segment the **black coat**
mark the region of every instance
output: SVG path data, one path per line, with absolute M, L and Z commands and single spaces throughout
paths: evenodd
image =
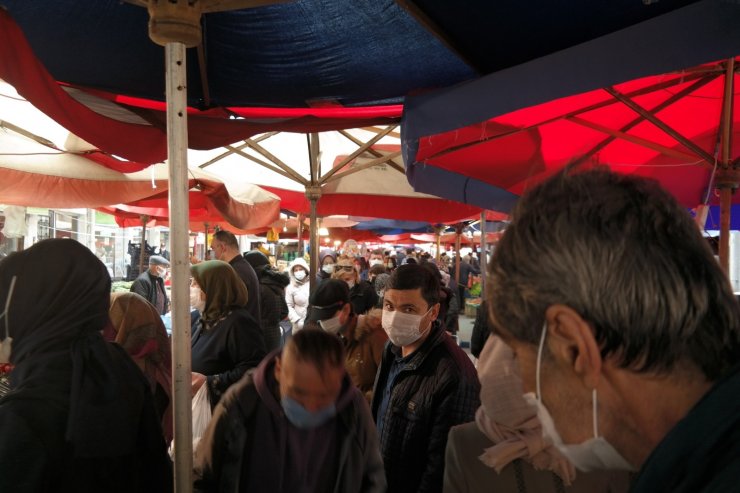
M 158 298 L 160 294 L 164 296 L 163 311 L 159 314 L 163 315 L 167 313 L 169 303 L 164 286 L 164 282 L 162 278 L 157 276 L 152 276 L 148 270 L 138 276 L 138 277 L 131 285 L 130 291 L 140 295 L 150 302 L 153 306 L 157 307 Z
M 257 270 L 259 280 L 261 304 L 260 308 L 261 312 L 262 327 L 264 335 L 267 352 L 277 349 L 280 345 L 282 332 L 279 323 L 287 317 L 289 312 L 285 298 L 285 288 L 290 282 L 287 276 L 273 270 L 267 266 L 260 266 Z
M 358 281 L 350 290 L 350 300 L 354 313 L 359 314 L 363 314 L 375 307 L 378 301 L 378 297 L 377 293 L 369 281 Z
M 119 456 L 79 456 L 65 437 L 71 405 L 69 394 L 71 375 L 71 360 L 52 357 L 51 363 L 38 365 L 32 370 L 38 372 L 37 385 L 10 393 L 0 400 L 0 491 L 11 493 L 100 493 L 164 493 L 172 491 L 172 470 L 159 420 L 156 415 L 147 381 L 123 349 L 111 343 L 108 350 L 119 381 L 118 411 L 136 417 L 137 428 L 122 431 L 120 422 L 112 421 L 99 433 L 107 436 L 111 431 L 125 432 L 137 439 L 132 453 L 119 452 Z
M 740 478 L 740 365 L 714 386 L 665 437 L 652 452 L 642 468 L 630 491 L 634 493 L 646 493 L 667 492 L 674 493 L 725 492 L 738 491 L 738 482 Z
M 476 371 L 469 358 L 456 344 L 439 323 L 435 322 L 428 337 L 410 357 L 396 378 L 384 417 L 383 429 L 379 433 L 389 492 L 442 492 L 446 445 L 449 430 L 452 426 L 473 420 L 480 403 L 479 397 L 480 387 Z M 378 414 L 392 363 L 400 354 L 400 348 L 388 342 L 385 348 L 374 388 L 372 406 L 373 419 L 378 423 Z
M 476 316 L 472 332 L 470 346 L 470 351 L 472 355 L 478 358 L 491 332 L 488 323 L 488 312 L 486 303 L 484 300 L 476 310 Z
M 252 316 L 258 324 L 262 323 L 260 310 L 261 302 L 258 277 L 253 267 L 246 260 L 243 256 L 237 254 L 229 263 L 234 269 L 242 280 L 247 288 L 248 294 L 248 301 L 246 306 L 247 310 Z

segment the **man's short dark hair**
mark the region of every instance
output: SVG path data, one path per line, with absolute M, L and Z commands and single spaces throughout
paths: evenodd
M 383 273 L 387 273 L 387 270 L 384 264 L 377 264 L 371 267 L 370 266 L 369 273 L 371 275 L 377 275 Z
M 221 230 L 213 234 L 213 239 L 217 240 L 226 246 L 230 248 L 238 250 L 239 248 L 238 242 L 236 236 L 232 233 L 225 230 Z
M 438 280 L 429 270 L 418 264 L 406 264 L 398 267 L 391 275 L 386 285 L 386 290 L 392 289 L 399 290 L 412 290 L 420 288 L 422 297 L 427 303 L 429 307 L 439 303 L 439 297 L 440 285 Z
M 575 310 L 591 326 L 603 358 L 613 354 L 620 366 L 638 372 L 668 373 L 677 365 L 697 368 L 712 382 L 740 361 L 740 314 L 730 284 L 686 209 L 653 180 L 618 174 L 600 168 L 580 173 L 556 175 L 531 190 L 520 199 L 512 215 L 512 220 L 498 244 L 491 261 L 486 293 L 494 327 L 520 340 L 538 344 L 543 326 L 546 308 L 555 304 L 563 304 Z
M 316 367 L 322 378 L 327 367 L 334 369 L 344 368 L 345 360 L 345 352 L 343 344 L 340 338 L 335 335 L 318 328 L 306 328 L 296 333 L 287 341 L 283 351 L 292 353 L 297 360 L 311 364 Z

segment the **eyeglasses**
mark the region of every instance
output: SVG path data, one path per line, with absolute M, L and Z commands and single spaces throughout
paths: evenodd
M 354 270 L 354 268 L 353 266 L 343 265 L 335 265 L 334 269 L 336 273 L 337 272 L 343 270 L 347 272 L 350 272 Z

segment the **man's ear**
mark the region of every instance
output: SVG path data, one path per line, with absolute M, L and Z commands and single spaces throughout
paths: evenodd
M 431 316 L 431 321 L 433 321 L 437 319 L 441 308 L 441 304 L 438 302 L 432 307 Z
M 546 343 L 555 359 L 561 364 L 571 368 L 587 388 L 592 389 L 598 385 L 603 363 L 600 351 L 591 326 L 573 309 L 565 305 L 555 304 L 547 308 L 545 316 L 548 333 L 546 339 Z

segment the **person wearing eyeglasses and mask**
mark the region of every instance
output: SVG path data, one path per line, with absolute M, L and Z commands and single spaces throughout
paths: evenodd
M 169 310 L 169 301 L 164 286 L 164 278 L 170 265 L 169 261 L 164 257 L 157 255 L 153 255 L 149 257 L 148 270 L 140 274 L 136 280 L 131 285 L 130 292 L 138 294 L 155 306 L 160 315 L 166 314 Z
M 386 345 L 374 387 L 372 413 L 377 425 L 390 492 L 442 492 L 447 436 L 452 426 L 473 420 L 480 402 L 479 398 L 480 386 L 475 369 L 469 357 L 454 341 L 437 319 L 440 308 L 438 278 L 417 263 L 398 266 L 388 280 L 383 303 L 382 326 L 391 341 Z
M 268 355 L 253 373 L 249 373 L 229 390 L 215 410 L 213 417 L 194 454 L 195 492 L 269 493 L 304 492 L 380 493 L 386 492 L 386 481 L 375 428 L 366 401 L 348 377 L 344 368 L 344 350 L 338 337 L 321 330 L 306 328 L 287 340 L 285 347 Z
M 688 210 L 654 180 L 615 173 L 605 167 L 581 172 L 556 174 L 521 197 L 491 260 L 486 292 L 493 329 L 511 348 L 519 363 L 526 398 L 536 407 L 546 436 L 579 470 L 612 469 L 639 470 L 630 492 L 637 493 L 721 492 L 738 491 L 740 463 L 740 311 L 730 283 Z
M 371 401 L 373 386 L 384 348 L 388 339 L 380 323 L 379 309 L 364 315 L 355 315 L 350 299 L 350 291 L 346 283 L 337 279 L 329 279 L 324 282 L 311 294 L 309 320 L 317 322 L 324 331 L 338 335 L 344 344 L 346 352 L 345 366 L 353 383 L 357 386 L 369 402 Z
M 334 267 L 334 272 L 331 277 L 337 279 L 344 281 L 348 286 L 350 290 L 350 300 L 355 314 L 363 314 L 374 308 L 378 300 L 377 294 L 372 285 L 367 281 L 362 281 L 355 267 L 354 258 L 347 255 L 340 255 Z

